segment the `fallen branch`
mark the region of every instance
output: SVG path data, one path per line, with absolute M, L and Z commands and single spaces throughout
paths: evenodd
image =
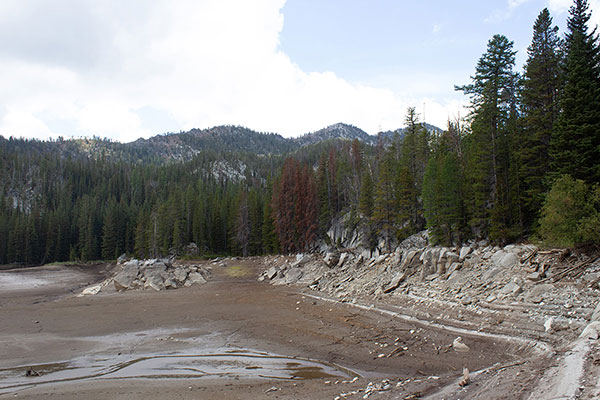
M 561 272 L 555 276 L 552 276 L 541 280 L 536 283 L 540 283 L 551 280 L 554 282 L 556 282 L 563 278 L 570 272 L 579 268 L 586 266 L 589 262 L 590 261 L 585 261 L 577 264 Z
M 402 347 L 398 347 L 389 354 L 388 353 L 387 358 L 389 358 L 403 351 L 404 349 Z

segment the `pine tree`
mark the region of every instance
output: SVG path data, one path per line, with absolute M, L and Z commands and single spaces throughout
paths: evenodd
M 511 129 L 516 95 L 516 84 L 517 76 L 513 70 L 516 53 L 513 49 L 513 43 L 501 35 L 495 35 L 488 43 L 486 53 L 480 58 L 471 84 L 455 88 L 471 96 L 471 112 L 470 116 L 472 133 L 466 143 L 468 180 L 471 184 L 470 193 L 469 213 L 471 217 L 470 225 L 477 236 L 485 237 L 489 235 L 492 239 L 500 242 L 505 241 L 511 236 L 515 225 L 514 218 L 515 211 L 511 208 L 513 193 L 510 183 L 511 177 L 511 139 L 515 132 Z
M 371 218 L 373 209 L 373 182 L 369 171 L 363 171 L 362 176 L 360 190 L 359 209 L 363 216 L 367 218 L 367 219 Z
M 250 231 L 249 210 L 247 194 L 245 191 L 243 191 L 239 200 L 236 224 L 236 240 L 241 252 L 243 257 L 247 257 L 249 250 Z
M 267 200 L 265 202 L 263 215 L 262 234 L 262 244 L 264 249 L 266 253 L 270 254 L 274 254 L 279 252 L 279 248 L 278 241 L 273 214 L 273 210 L 271 206 L 271 201 L 267 196 Z
M 264 210 L 263 200 L 258 189 L 252 188 L 249 192 L 248 200 L 249 208 L 249 221 L 250 225 L 249 240 L 249 253 L 252 255 L 259 255 L 264 253 L 262 242 L 263 222 L 263 208 Z
M 528 58 L 524 68 L 523 87 L 521 94 L 522 122 L 523 132 L 520 145 L 520 168 L 519 173 L 523 188 L 521 200 L 523 204 L 525 218 L 524 225 L 530 228 L 539 214 L 547 188 L 545 184 L 545 177 L 550 168 L 549 150 L 552 134 L 559 110 L 558 103 L 561 80 L 561 41 L 558 36 L 558 27 L 553 26 L 549 11 L 545 8 L 538 16 L 533 28 L 533 40 L 528 49 Z
M 388 252 L 391 252 L 392 239 L 396 237 L 396 226 L 395 224 L 398 219 L 398 201 L 396 197 L 397 193 L 396 189 L 395 178 L 396 163 L 393 155 L 393 151 L 387 151 L 383 157 L 379 167 L 379 174 L 375 194 L 373 210 L 373 220 L 378 228 L 378 232 L 384 236 L 386 240 Z
M 410 107 L 407 111 L 406 122 L 406 127 L 400 149 L 400 155 L 398 165 L 399 169 L 397 173 L 397 198 L 399 202 L 399 222 L 403 227 L 403 236 L 407 236 L 423 228 L 425 223 L 423 216 L 421 201 L 419 197 L 421 192 L 424 173 L 429 155 L 429 136 L 427 130 L 419 123 L 417 114 L 414 107 Z
M 330 208 L 330 181 L 328 176 L 327 157 L 326 153 L 323 152 L 319 160 L 317 171 L 317 192 L 319 204 L 319 227 L 321 236 L 323 236 L 332 222 L 332 212 Z
M 427 220 L 427 226 L 430 231 L 433 242 L 451 245 L 464 239 L 463 233 L 465 225 L 464 194 L 463 186 L 464 178 L 461 162 L 459 127 L 449 122 L 449 129 L 440 136 L 435 142 L 432 156 L 429 160 L 425 174 L 423 185 L 423 199 L 425 215 Z
M 141 258 L 145 258 L 149 256 L 148 239 L 148 228 L 147 224 L 150 220 L 149 216 L 140 211 L 139 215 L 138 215 L 135 233 L 135 241 L 134 250 L 136 257 Z
M 102 258 L 105 260 L 113 260 L 117 258 L 119 250 L 118 245 L 119 231 L 118 227 L 117 214 L 115 210 L 115 204 L 110 204 L 105 215 L 102 231 L 102 243 L 101 248 Z
M 570 9 L 570 16 L 567 23 L 566 48 L 566 56 L 564 68 L 564 85 L 560 102 L 560 113 L 552 138 L 551 145 L 552 167 L 553 177 L 567 174 L 576 179 L 580 179 L 588 183 L 600 182 L 600 56 L 599 41 L 595 29 L 589 34 L 588 24 L 591 16 L 587 0 L 575 0 L 574 4 Z

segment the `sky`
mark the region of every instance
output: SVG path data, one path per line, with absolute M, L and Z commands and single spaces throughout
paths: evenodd
M 485 52 L 488 39 L 499 32 L 514 42 L 519 70 L 526 59 L 536 16 L 546 6 L 563 33 L 571 0 L 431 0 L 420 2 L 400 0 L 57 0 L 1 0 L 0 11 L 0 135 L 42 139 L 94 136 L 127 142 L 164 133 L 207 128 L 223 124 L 240 125 L 262 132 L 276 132 L 286 137 L 297 136 L 339 122 L 352 124 L 371 134 L 403 127 L 407 107 L 415 107 L 423 121 L 445 128 L 448 119 L 465 116 L 468 99 L 453 87 L 468 83 L 479 57 Z M 600 0 L 589 0 L 593 25 L 600 24 Z

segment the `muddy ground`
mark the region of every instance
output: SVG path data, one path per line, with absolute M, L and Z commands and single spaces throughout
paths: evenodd
M 230 259 L 212 268 L 212 279 L 204 285 L 165 291 L 144 290 L 98 294 L 93 296 L 77 297 L 82 289 L 109 276 L 111 266 L 52 266 L 0 271 L 0 398 L 86 399 L 127 398 L 265 399 L 406 398 L 525 398 L 556 354 L 536 347 L 531 341 L 506 340 L 502 337 L 448 329 L 397 316 L 404 305 L 400 304 L 392 310 L 389 305 L 372 304 L 359 307 L 334 301 L 314 292 L 288 286 L 273 286 L 256 278 L 265 269 L 261 259 Z M 458 385 L 464 368 L 471 370 L 470 384 L 464 388 Z M 459 353 L 451 345 L 458 335 L 470 349 Z

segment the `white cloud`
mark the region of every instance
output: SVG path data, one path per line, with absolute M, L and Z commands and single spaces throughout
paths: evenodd
M 489 23 L 498 23 L 506 20 L 512 17 L 516 9 L 523 4 L 528 2 L 531 0 L 507 0 L 507 9 L 497 9 L 492 12 L 492 14 L 485 18 L 484 22 Z
M 523 4 L 531 0 L 508 0 L 508 3 L 509 9 L 513 9 L 518 7 Z
M 549 0 L 548 5 L 549 10 L 556 13 L 561 13 L 567 11 L 572 4 L 573 4 L 573 0 Z
M 0 79 L 0 94 L 5 108 L 0 115 L 0 134 L 44 138 L 60 135 L 97 135 L 127 141 L 162 133 L 164 129 L 175 131 L 225 124 L 240 124 L 256 130 L 277 132 L 286 136 L 297 135 L 340 121 L 352 123 L 374 134 L 380 128 L 391 129 L 402 126 L 406 107 L 425 103 L 428 122 L 444 126 L 448 116 L 456 113 L 461 103 L 453 99 L 432 100 L 415 88 L 415 94 L 409 95 L 404 91 L 373 87 L 343 80 L 332 72 L 305 72 L 279 49 L 279 37 L 284 21 L 281 11 L 285 0 L 263 0 L 250 2 L 243 0 L 182 0 L 175 2 L 164 0 L 110 1 L 78 0 L 34 1 L 3 0 L 0 5 L 0 31 L 11 30 L 11 35 L 0 35 L 0 75 L 11 79 Z M 152 129 L 151 122 L 158 122 L 161 128 Z

